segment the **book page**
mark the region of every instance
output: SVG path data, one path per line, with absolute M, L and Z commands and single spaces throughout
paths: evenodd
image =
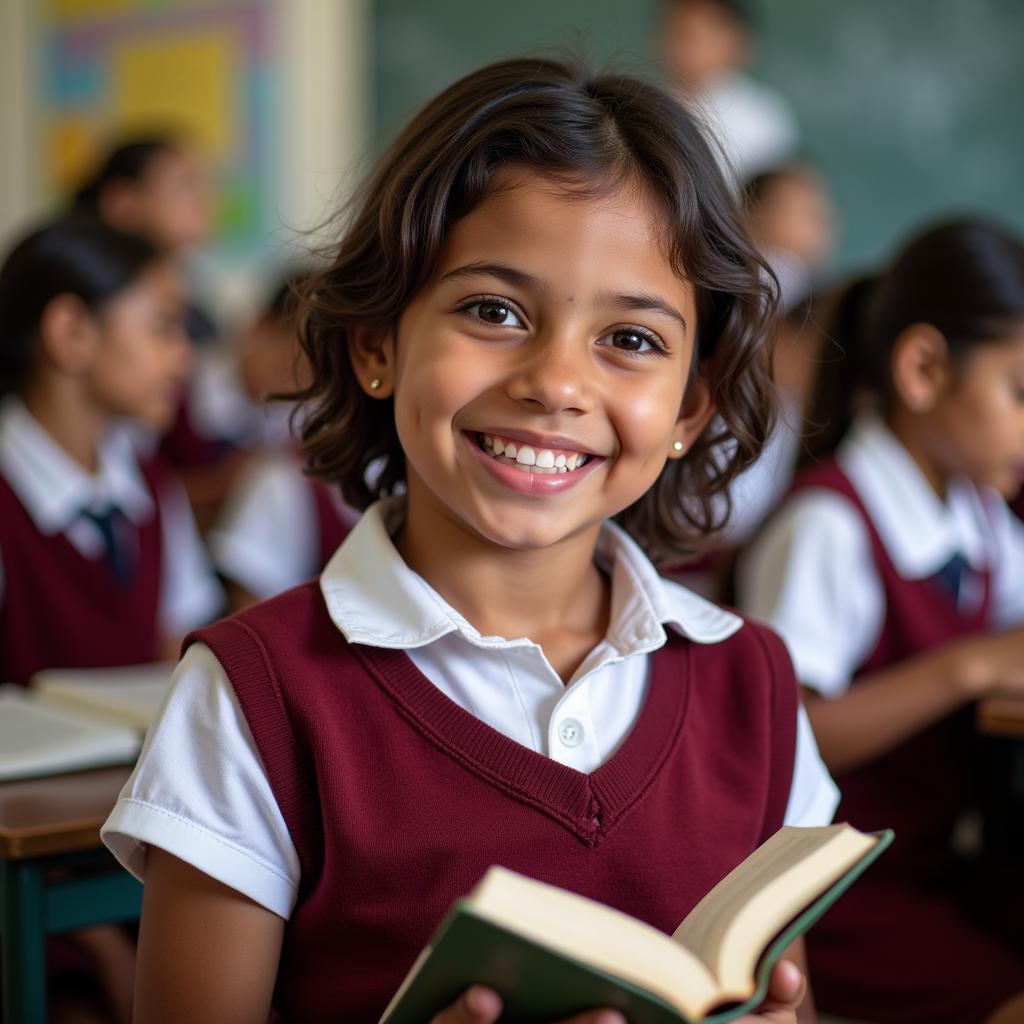
M 118 719 L 139 729 L 146 729 L 166 696 L 174 666 L 172 662 L 148 665 L 76 670 L 64 669 L 47 670 L 36 674 L 30 683 L 46 700 L 80 707 Z
M 863 834 L 846 824 L 811 828 L 783 827 L 706 895 L 680 925 L 672 937 L 701 957 L 718 979 L 724 992 L 742 997 L 753 991 L 756 965 L 767 944 L 795 915 L 846 873 L 878 842 L 875 836 Z
M 591 965 L 649 991 L 681 1009 L 688 1017 L 699 1018 L 705 1008 L 716 1003 L 718 984 L 702 962 L 662 932 L 622 912 L 570 892 L 499 868 L 491 868 L 466 902 L 469 909 L 503 927 L 573 959 Z
M 131 762 L 138 752 L 141 741 L 136 731 L 83 712 L 47 706 L 35 699 L 35 695 L 19 687 L 0 688 L 0 780 L 11 780 L 105 765 Z

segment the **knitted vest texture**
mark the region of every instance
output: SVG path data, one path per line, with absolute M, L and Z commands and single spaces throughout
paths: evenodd
M 649 694 L 636 725 L 610 760 L 589 775 L 564 766 L 512 741 L 451 701 L 419 672 L 404 652 L 348 644 L 330 619 L 316 584 L 307 584 L 191 635 L 212 647 L 235 689 L 300 858 L 301 882 L 297 905 L 288 923 L 274 1003 L 283 1021 L 373 1023 L 447 910 L 495 862 L 617 907 L 670 932 L 705 892 L 781 825 L 790 790 L 795 746 L 796 687 L 790 663 L 778 638 L 752 623 L 721 643 L 703 646 L 674 636 L 655 656 Z
M 162 542 L 159 491 L 165 472 L 152 462 L 141 467 L 154 503 L 154 515 L 133 531 L 137 540 L 135 578 L 125 587 L 115 582 L 105 558 L 89 559 L 82 555 L 63 534 L 43 535 L 6 481 L 0 476 L 0 557 L 3 563 L 4 591 L 0 613 L 0 680 L 25 684 L 36 671 L 47 668 L 90 668 L 145 663 L 157 660 L 159 599 L 162 570 Z

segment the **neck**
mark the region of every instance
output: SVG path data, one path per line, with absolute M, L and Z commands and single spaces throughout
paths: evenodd
M 60 379 L 38 381 L 28 387 L 22 394 L 22 400 L 29 411 L 57 444 L 76 462 L 91 474 L 97 471 L 100 440 L 109 422 L 109 416 L 97 410 L 93 404 L 87 401 L 73 381 Z
M 932 447 L 928 442 L 929 432 L 919 418 L 902 410 L 896 410 L 886 415 L 886 424 L 908 452 L 934 492 L 940 500 L 945 501 L 948 481 L 948 475 L 932 455 Z
M 510 549 L 490 542 L 447 514 L 422 515 L 411 499 L 407 521 L 394 543 L 404 560 L 483 635 L 511 638 L 527 637 L 539 645 L 562 680 L 568 680 L 607 630 L 610 611 L 610 584 L 592 562 L 600 524 L 552 546 L 537 550 Z

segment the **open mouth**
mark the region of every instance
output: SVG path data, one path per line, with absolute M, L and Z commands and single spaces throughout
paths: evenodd
M 472 435 L 479 448 L 497 462 L 524 472 L 553 475 L 571 473 L 582 468 L 591 459 L 591 455 L 583 452 L 544 448 L 528 445 L 521 442 L 491 434 L 477 433 Z

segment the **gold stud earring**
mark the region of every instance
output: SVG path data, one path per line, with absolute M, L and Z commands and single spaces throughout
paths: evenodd
M 672 450 L 677 453 L 682 452 L 684 447 L 683 442 L 677 440 L 672 443 Z
M 376 391 L 381 387 L 382 382 L 380 378 L 375 378 L 371 380 L 369 385 L 370 389 Z

